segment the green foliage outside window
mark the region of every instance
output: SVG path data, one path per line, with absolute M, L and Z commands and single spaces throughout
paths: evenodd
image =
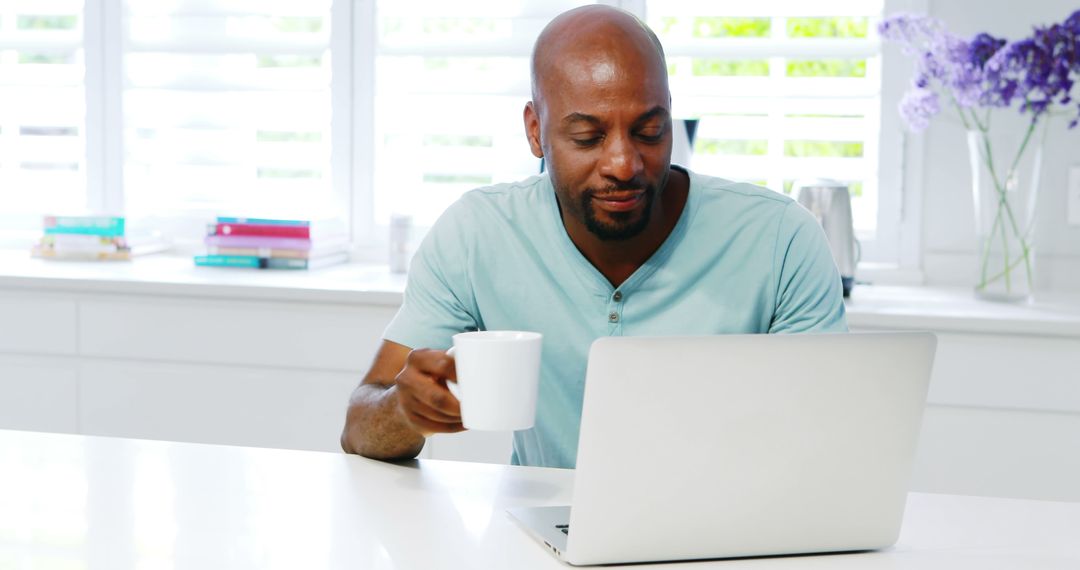
M 322 174 L 321 170 L 307 169 L 264 168 L 258 168 L 257 173 L 257 177 L 261 179 L 315 179 L 322 178 Z
M 866 60 L 821 59 L 819 60 L 789 60 L 787 64 L 786 75 L 793 78 L 812 77 L 846 77 L 853 78 L 866 76 Z
M 693 24 L 693 37 L 698 38 L 754 38 L 769 37 L 771 33 L 771 18 L 702 17 L 694 17 Z
M 261 131 L 257 131 L 256 138 L 258 142 L 299 142 L 312 143 L 321 142 L 323 133 L 317 132 L 285 131 Z
M 274 29 L 280 32 L 293 33 L 317 33 L 321 31 L 323 26 L 323 18 L 319 17 L 281 17 L 274 19 Z
M 21 64 L 71 64 L 75 62 L 75 58 L 73 53 L 37 53 L 19 52 L 17 61 Z
M 281 54 L 279 55 L 260 55 L 257 59 L 257 66 L 260 68 L 317 68 L 321 66 L 323 59 L 319 56 Z
M 492 177 L 481 175 L 465 175 L 443 174 L 425 173 L 423 179 L 423 183 L 456 184 L 489 185 L 492 183 Z
M 693 58 L 692 63 L 692 75 L 697 76 L 742 76 L 765 77 L 769 75 L 769 64 L 767 60 L 731 60 L 704 58 Z
M 17 17 L 16 26 L 17 30 L 70 30 L 75 29 L 78 21 L 77 16 L 71 15 L 21 15 Z
M 848 158 L 863 157 L 864 143 L 857 141 L 834 141 L 812 140 L 786 140 L 784 144 L 784 156 L 800 158 L 809 157 Z
M 707 155 L 741 155 L 762 156 L 768 154 L 768 141 L 763 139 L 759 140 L 719 139 L 699 139 L 695 140 L 694 151 L 695 154 Z
M 661 36 L 669 34 L 678 22 L 678 18 L 670 16 L 665 16 L 660 19 L 659 23 L 652 26 L 655 33 Z
M 793 38 L 867 38 L 869 23 L 866 17 L 857 18 L 849 17 L 800 17 L 787 19 L 787 36 Z

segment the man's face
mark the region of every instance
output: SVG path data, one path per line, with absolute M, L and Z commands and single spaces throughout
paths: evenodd
M 625 55 L 599 55 L 568 61 L 559 65 L 556 72 L 542 78 L 539 86 L 543 95 L 532 107 L 538 118 L 530 122 L 526 110 L 526 123 L 532 140 L 538 139 L 539 145 L 534 144 L 534 153 L 544 156 L 567 225 L 578 224 L 602 241 L 625 240 L 640 234 L 648 226 L 654 202 L 666 183 L 672 146 L 669 93 L 665 73 L 658 78 L 657 65 L 643 65 L 639 56 Z

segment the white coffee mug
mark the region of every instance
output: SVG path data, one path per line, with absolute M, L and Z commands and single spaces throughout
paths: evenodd
M 460 401 L 464 428 L 468 429 L 504 431 L 530 428 L 534 425 L 538 390 L 542 337 L 541 333 L 521 331 L 476 331 L 453 335 L 453 347 L 446 353 L 455 359 L 457 382 L 448 381 L 447 386 Z

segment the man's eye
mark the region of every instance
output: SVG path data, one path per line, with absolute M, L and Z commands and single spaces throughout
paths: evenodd
M 642 140 L 649 142 L 659 142 L 663 137 L 663 131 L 661 130 L 653 131 L 651 130 L 638 133 L 638 137 Z
M 593 146 L 601 141 L 601 137 L 596 137 L 574 138 L 571 140 L 578 146 L 585 147 Z

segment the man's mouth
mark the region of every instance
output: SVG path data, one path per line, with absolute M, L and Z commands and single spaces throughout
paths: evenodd
M 608 211 L 621 212 L 632 210 L 642 201 L 645 195 L 645 191 L 622 191 L 599 194 L 594 194 L 592 197 L 593 201 L 601 208 Z

